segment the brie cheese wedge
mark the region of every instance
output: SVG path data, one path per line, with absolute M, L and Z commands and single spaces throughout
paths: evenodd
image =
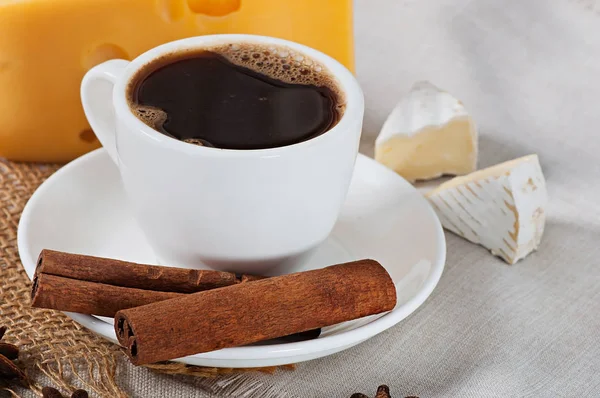
M 502 258 L 509 264 L 513 264 L 538 248 L 544 231 L 546 214 L 545 210 L 548 199 L 544 178 L 537 155 L 529 155 L 460 177 L 448 181 L 426 195 L 437 214 L 444 228 L 472 242 L 486 247 L 493 254 Z
M 428 82 L 417 82 L 410 91 L 395 107 L 384 124 L 375 144 L 375 159 L 395 171 L 409 181 L 432 179 L 444 175 L 462 175 L 476 170 L 478 134 L 474 123 L 461 102 L 448 93 L 441 90 Z

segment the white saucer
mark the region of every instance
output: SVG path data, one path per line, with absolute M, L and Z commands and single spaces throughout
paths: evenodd
M 325 243 L 314 252 L 298 270 L 306 270 L 357 259 L 370 258 L 378 260 L 388 271 L 396 284 L 399 304 L 390 312 L 325 328 L 318 339 L 293 343 L 231 348 L 180 358 L 181 362 L 195 365 L 215 367 L 261 367 L 301 362 L 329 355 L 351 347 L 395 325 L 418 308 L 432 292 L 442 274 L 446 252 L 444 236 L 439 221 L 427 202 L 411 185 L 391 171 L 363 155 L 358 155 L 349 193 L 340 217 L 331 235 Z M 102 148 L 81 157 L 62 168 L 40 186 L 25 207 L 18 229 L 18 244 L 21 260 L 29 277 L 33 274 L 37 257 L 42 248 L 115 258 L 142 263 L 156 263 L 151 249 L 129 213 L 117 169 Z M 87 315 L 67 313 L 74 321 L 111 340 L 116 341 L 112 323 Z

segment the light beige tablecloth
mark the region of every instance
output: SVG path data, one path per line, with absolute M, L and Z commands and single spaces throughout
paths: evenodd
M 138 397 L 346 397 L 357 391 L 373 394 L 378 384 L 388 383 L 395 397 L 413 394 L 425 397 L 600 397 L 600 136 L 600 6 L 591 1 L 534 0 L 358 0 L 356 11 L 357 74 L 366 94 L 367 107 L 363 151 L 370 153 L 373 139 L 394 103 L 416 80 L 428 79 L 462 99 L 480 126 L 481 167 L 530 153 L 539 153 L 550 195 L 547 228 L 540 251 L 512 267 L 491 256 L 487 251 L 448 233 L 448 261 L 438 288 L 417 312 L 390 330 L 358 346 L 331 357 L 304 363 L 294 372 L 281 372 L 274 376 L 255 374 L 209 382 L 187 378 L 154 375 L 146 370 L 124 367 L 119 380 Z

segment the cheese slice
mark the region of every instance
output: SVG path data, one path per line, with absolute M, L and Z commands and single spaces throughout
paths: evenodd
M 547 202 L 547 192 L 544 178 L 537 155 L 529 155 L 460 177 L 448 181 L 426 195 L 436 212 L 444 228 L 474 243 L 480 244 L 510 264 L 514 264 L 519 260 L 538 248 L 543 234 L 545 222 L 545 209 Z
M 474 123 L 461 102 L 448 93 L 441 90 L 432 84 L 424 81 L 416 83 L 409 92 L 397 105 L 386 120 L 376 141 L 375 159 L 395 171 L 409 181 L 432 179 L 444 175 L 462 175 L 476 170 L 477 154 L 477 131 Z

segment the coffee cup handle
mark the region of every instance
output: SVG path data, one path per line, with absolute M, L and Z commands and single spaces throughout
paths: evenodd
M 113 87 L 122 74 L 129 63 L 129 61 L 118 59 L 113 59 L 105 62 L 94 67 L 87 72 L 82 81 L 80 94 L 85 115 L 92 129 L 102 145 L 106 150 L 113 161 L 118 165 L 118 156 L 116 146 L 116 128 L 114 106 L 112 99 L 113 97 Z

